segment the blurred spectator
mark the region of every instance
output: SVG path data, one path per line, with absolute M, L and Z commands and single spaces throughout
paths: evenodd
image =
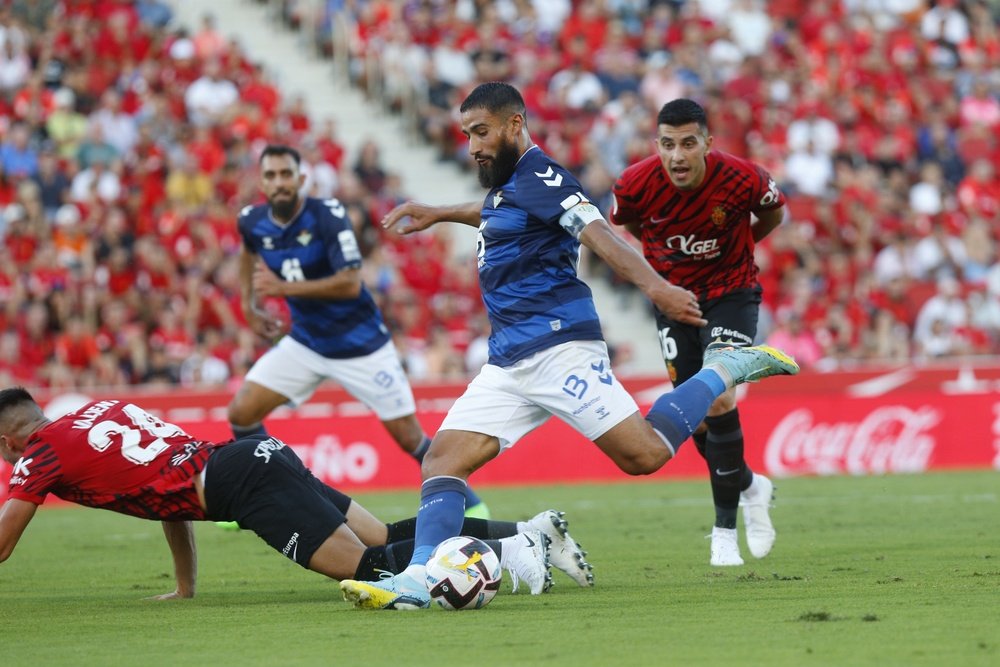
M 348 3 L 326 9 L 353 27 L 348 68 L 374 99 L 409 118 L 445 160 L 468 164 L 454 112 L 466 86 L 485 79 L 509 80 L 522 87 L 539 143 L 575 170 L 595 203 L 609 208 L 608 181 L 647 153 L 657 109 L 675 97 L 697 97 L 711 110 L 718 148 L 742 151 L 761 162 L 788 191 L 789 221 L 756 249 L 767 300 L 761 315 L 799 313 L 801 327 L 822 349 L 821 366 L 852 358 L 900 361 L 916 356 L 1000 350 L 999 178 L 998 17 L 989 3 L 909 0 L 795 3 L 730 0 L 691 2 L 512 0 L 490 3 L 467 0 L 454 4 Z M 0 350 L 0 376 L 65 387 L 141 381 L 179 382 L 185 360 L 210 354 L 238 380 L 261 350 L 235 322 L 232 254 L 238 247 L 232 211 L 255 201 L 256 152 L 263 141 L 288 140 L 302 145 L 310 193 L 341 198 L 350 211 L 372 285 L 397 336 L 426 375 L 455 372 L 454 365 L 432 361 L 443 336 L 472 373 L 482 364 L 479 289 L 449 262 L 450 242 L 445 235 L 414 243 L 383 235 L 375 222 L 405 196 L 406 183 L 385 168 L 375 139 L 351 154 L 339 140 L 333 115 L 316 123 L 303 99 L 288 94 L 206 15 L 194 33 L 172 28 L 169 2 L 94 0 L 84 3 L 14 3 L 16 17 L 0 29 Z M 918 310 L 936 303 L 934 282 L 945 275 L 959 279 L 966 323 L 922 326 L 923 341 L 911 334 Z M 50 343 L 65 339 L 74 317 L 91 327 L 99 349 L 82 372 L 73 371 Z M 192 342 L 191 352 L 179 360 L 148 336 L 166 309 L 175 310 Z M 299 10 L 285 12 L 291 26 L 303 25 Z
M 813 332 L 805 326 L 801 314 L 792 310 L 779 311 L 777 319 L 777 325 L 766 339 L 767 344 L 777 347 L 793 356 L 802 368 L 814 367 L 823 357 L 823 351 Z
M 189 85 L 184 94 L 184 99 L 188 117 L 193 125 L 217 125 L 226 121 L 232 113 L 239 98 L 239 92 L 234 83 L 223 76 L 221 63 L 216 59 L 211 59 L 204 65 L 204 74 Z
M 26 123 L 20 122 L 12 125 L 6 138 L 0 145 L 0 163 L 5 174 L 15 178 L 36 176 L 38 167 L 38 157 L 37 150 L 30 145 L 31 129 Z
M 924 303 L 917 315 L 914 331 L 914 342 L 926 351 L 930 345 L 934 350 L 942 350 L 945 342 L 955 345 L 951 334 L 954 330 L 967 324 L 968 320 L 967 305 L 960 293 L 961 285 L 956 278 L 949 276 L 937 280 L 937 292 Z
M 922 280 L 938 281 L 943 278 L 950 277 L 957 280 L 963 277 L 962 270 L 966 262 L 966 255 L 965 246 L 959 238 L 949 234 L 943 223 L 937 223 L 932 225 L 931 233 L 917 242 L 913 247 L 914 260 L 918 277 Z

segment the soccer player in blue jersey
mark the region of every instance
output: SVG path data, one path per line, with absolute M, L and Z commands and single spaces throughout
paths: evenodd
M 300 172 L 300 156 L 293 147 L 269 144 L 260 155 L 260 185 L 268 204 L 244 207 L 237 221 L 243 244 L 239 262 L 243 311 L 249 325 L 258 334 L 272 341 L 283 333 L 281 322 L 260 307 L 260 298 L 277 297 L 286 299 L 291 315 L 291 330 L 254 364 L 227 409 L 235 439 L 265 433 L 263 419 L 280 405 L 305 403 L 325 379 L 332 379 L 375 412 L 392 438 L 419 462 L 431 443 L 415 416 L 415 401 L 382 315 L 360 277 L 361 252 L 344 206 L 336 199 L 321 200 L 298 195 L 306 176 Z M 488 518 L 488 509 L 470 488 L 464 498 L 468 516 Z
M 581 242 L 623 277 L 638 286 L 660 310 L 677 320 L 700 326 L 705 325 L 694 293 L 668 283 L 634 250 L 616 234 L 588 198 L 576 178 L 532 143 L 527 127 L 524 102 L 519 92 L 507 83 L 491 82 L 477 86 L 461 104 L 461 128 L 470 141 L 469 152 L 478 164 L 480 183 L 490 190 L 483 202 L 439 208 L 408 202 L 389 212 L 382 224 L 408 234 L 447 220 L 478 227 L 477 253 L 480 285 L 492 327 L 488 362 L 447 414 L 422 463 L 423 483 L 417 520 L 414 555 L 404 573 L 377 582 L 341 581 L 344 598 L 363 609 L 415 609 L 429 606 L 424 567 L 434 546 L 460 532 L 466 477 L 555 414 L 589 439 L 629 475 L 651 474 L 667 462 L 703 419 L 713 401 L 733 385 L 774 375 L 798 373 L 798 367 L 790 357 L 767 346 L 737 348 L 718 343 L 706 351 L 703 369 L 683 385 L 659 398 L 645 417 L 613 374 L 590 289 L 576 276 Z M 548 580 L 529 581 L 532 594 L 542 593 Z M 554 549 L 550 555 L 553 566 L 566 556 Z M 593 581 L 576 578 L 582 586 Z

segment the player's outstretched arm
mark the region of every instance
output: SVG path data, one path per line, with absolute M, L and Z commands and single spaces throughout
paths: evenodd
M 600 257 L 620 276 L 636 285 L 664 315 L 676 321 L 696 326 L 703 326 L 708 323 L 703 318 L 697 299 L 693 293 L 670 283 L 663 279 L 646 261 L 638 252 L 616 234 L 602 218 L 587 224 L 580 233 L 579 240 Z
M 197 572 L 197 562 L 196 549 L 193 526 L 191 521 L 162 521 L 164 534 L 171 551 L 174 563 L 175 576 L 177 587 L 173 592 L 151 597 L 152 600 L 164 600 L 194 597 Z
M 7 500 L 0 512 L 0 562 L 5 561 L 12 553 L 25 529 L 32 519 L 37 508 L 36 504 L 18 499 L 12 498 Z
M 411 201 L 408 201 L 396 207 L 383 217 L 381 224 L 384 229 L 394 229 L 400 234 L 407 234 L 424 230 L 439 222 L 449 221 L 476 227 L 480 225 L 481 202 L 472 202 L 449 206 L 433 206 Z

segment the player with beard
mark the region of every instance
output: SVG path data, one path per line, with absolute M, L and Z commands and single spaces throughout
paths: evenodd
M 489 190 L 484 201 L 442 208 L 408 202 L 393 209 L 382 224 L 408 234 L 448 220 L 478 228 L 477 251 L 480 286 L 492 328 L 488 362 L 447 414 L 422 464 L 423 478 L 413 557 L 404 573 L 379 581 L 342 580 L 344 597 L 360 608 L 413 609 L 429 607 L 424 568 L 435 545 L 461 531 L 465 478 L 554 415 L 595 443 L 623 472 L 646 476 L 663 466 L 704 417 L 711 403 L 735 384 L 799 371 L 793 360 L 774 348 L 714 345 L 705 352 L 704 367 L 690 381 L 657 399 L 645 418 L 613 373 L 590 288 L 576 276 L 581 242 L 603 259 L 621 276 L 638 286 L 661 311 L 694 327 L 705 324 L 694 294 L 663 279 L 612 229 L 586 195 L 576 178 L 533 144 L 528 131 L 524 102 L 519 92 L 507 83 L 493 82 L 477 86 L 460 106 L 462 132 L 469 140 L 469 153 L 478 163 L 480 183 Z M 562 560 L 570 557 L 553 548 L 549 561 L 564 572 Z M 530 591 L 539 594 L 548 583 L 540 580 Z M 589 577 L 574 577 L 581 587 L 593 583 Z
M 431 443 L 415 416 L 415 398 L 381 314 L 360 276 L 362 255 L 344 205 L 336 199 L 301 198 L 298 193 L 304 182 L 298 152 L 285 145 L 268 145 L 260 155 L 260 186 L 268 204 L 244 207 L 237 223 L 243 240 L 239 263 L 243 311 L 250 328 L 270 341 L 281 335 L 283 324 L 259 305 L 262 298 L 279 297 L 287 301 L 292 320 L 290 331 L 255 363 L 227 408 L 234 438 L 266 434 L 262 420 L 281 404 L 299 405 L 309 399 L 323 380 L 332 379 L 377 414 L 384 427 L 399 446 L 419 462 Z M 488 519 L 488 508 L 470 488 L 465 496 L 466 515 Z
M 701 368 L 704 351 L 711 342 L 720 338 L 739 346 L 752 345 L 756 335 L 761 292 L 754 260 L 754 245 L 782 223 L 785 199 L 768 172 L 750 161 L 712 149 L 713 136 L 709 135 L 705 110 L 693 100 L 676 99 L 663 106 L 658 115 L 657 153 L 626 169 L 614 185 L 615 204 L 610 222 L 623 226 L 640 241 L 647 261 L 666 279 L 695 293 L 707 324 L 691 323 L 658 308 L 657 319 L 661 348 L 671 381 L 677 386 L 692 378 Z M 692 437 L 708 465 L 716 514 L 710 550 L 710 564 L 717 566 L 743 565 L 736 532 L 738 506 L 743 505 L 747 543 L 752 556 L 763 559 L 770 551 L 777 536 L 768 512 L 774 487 L 769 479 L 752 471 L 744 459 L 744 439 L 734 391 L 728 391 L 716 399 Z

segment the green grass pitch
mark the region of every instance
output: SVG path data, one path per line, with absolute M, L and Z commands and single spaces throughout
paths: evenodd
M 627 482 L 605 485 L 480 489 L 499 518 L 525 518 L 551 506 L 566 510 L 572 534 L 585 546 L 595 567 L 596 588 L 583 591 L 557 571 L 553 591 L 545 596 L 510 595 L 506 586 L 486 610 L 471 612 L 359 612 L 342 602 L 336 583 L 301 569 L 269 549 L 252 534 L 223 532 L 209 523 L 197 526 L 200 566 L 198 593 L 194 600 L 154 602 L 143 597 L 173 590 L 171 563 L 159 524 L 90 509 L 41 509 L 10 560 L 0 566 L 0 617 L 3 621 L 3 664 L 12 666 L 163 665 L 545 665 L 549 667 L 592 665 L 795 665 L 1000 665 L 1000 475 L 987 471 L 908 476 L 779 479 L 773 514 L 779 537 L 771 556 L 756 562 L 742 545 L 746 566 L 721 569 L 708 566 L 711 505 L 707 481 Z M 415 492 L 358 496 L 364 505 L 388 521 L 411 515 L 416 507 Z

